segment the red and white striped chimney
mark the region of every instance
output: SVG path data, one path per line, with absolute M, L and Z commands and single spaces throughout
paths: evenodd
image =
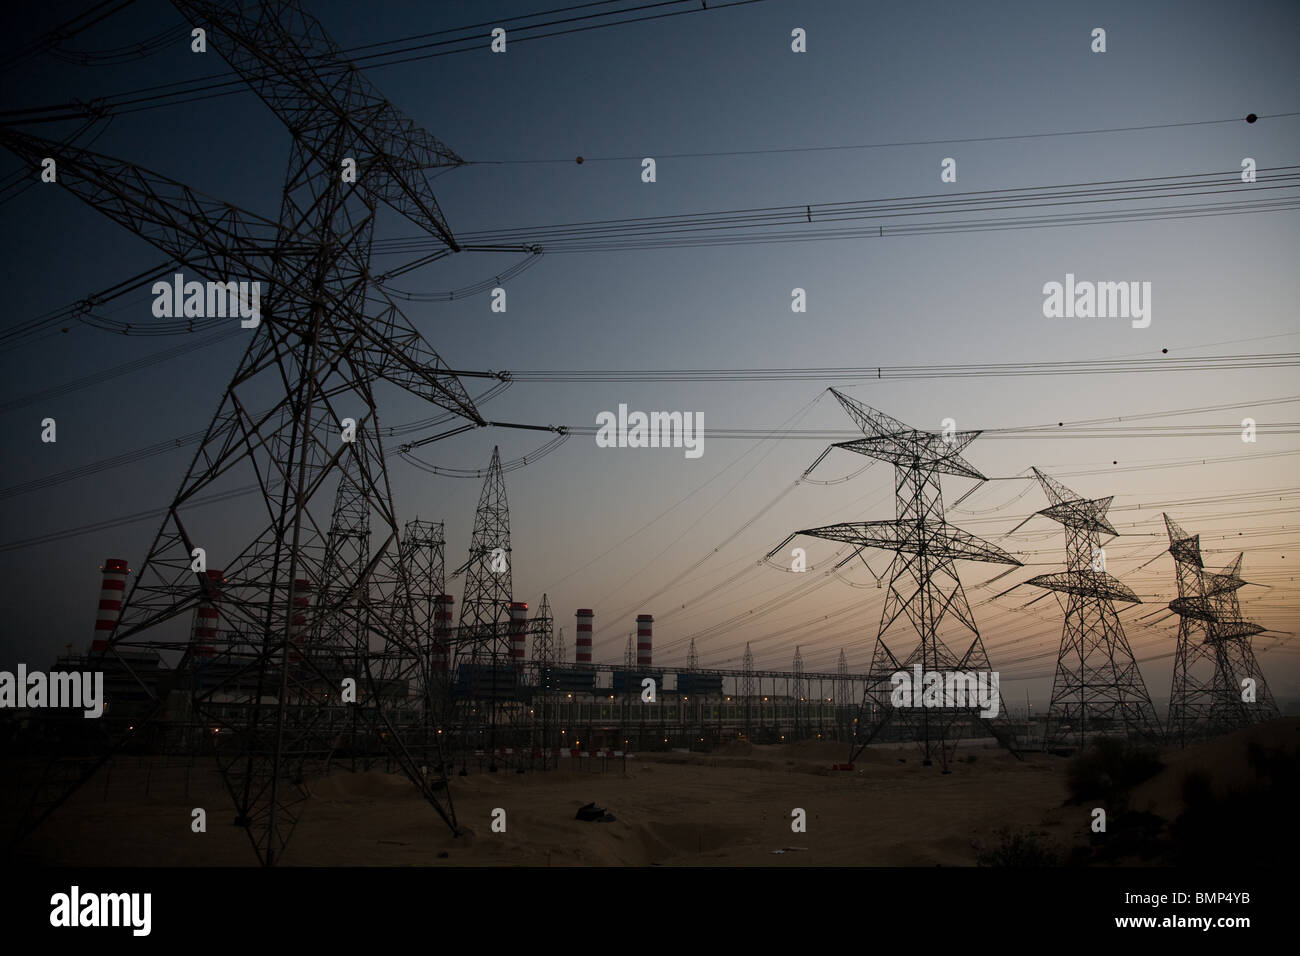
M 289 638 L 292 645 L 289 652 L 289 661 L 296 662 L 302 660 L 299 650 L 307 639 L 309 611 L 313 586 L 311 579 L 294 579 L 291 594 L 292 609 L 290 621 Z
M 576 613 L 576 663 L 581 664 L 592 664 L 592 644 L 594 609 L 578 609 Z
M 652 634 L 653 616 L 649 614 L 639 614 L 637 618 L 637 668 L 649 668 L 652 664 Z
M 449 659 L 452 612 L 454 600 L 453 595 L 443 594 L 435 597 L 435 619 L 431 659 L 431 668 L 435 671 L 446 671 L 449 666 Z
M 206 574 L 209 584 L 203 591 L 197 608 L 193 631 L 192 652 L 195 656 L 209 657 L 214 655 L 219 621 L 219 604 L 222 598 L 219 586 L 226 582 L 221 570 L 207 569 Z
M 106 651 L 108 641 L 116 627 L 121 613 L 124 597 L 126 579 L 130 572 L 127 561 L 123 559 L 106 559 L 101 568 L 103 576 L 94 637 L 91 647 L 92 651 Z
M 514 602 L 509 605 L 509 622 L 508 629 L 510 658 L 516 666 L 522 665 L 525 654 L 525 642 L 527 621 L 526 616 L 528 605 L 522 602 Z

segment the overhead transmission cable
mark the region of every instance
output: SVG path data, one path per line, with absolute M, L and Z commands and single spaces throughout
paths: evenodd
M 694 0 L 658 0 L 585 15 L 556 18 L 538 23 L 523 22 L 538 17 L 578 10 L 610 6 L 615 0 L 604 0 L 538 13 L 443 30 L 339 51 L 341 62 L 324 64 L 316 71 L 325 80 L 361 65 L 371 69 L 485 49 L 491 37 L 482 33 L 456 38 L 405 43 L 491 26 L 506 29 L 509 44 L 576 34 L 606 28 L 751 5 L 767 0 L 733 0 L 700 5 Z M 0 112 L 0 126 L 7 122 L 52 122 L 82 117 L 92 110 L 119 115 L 202 101 L 251 91 L 244 78 L 233 72 L 224 72 L 101 96 L 89 105 L 75 102 Z M 380 46 L 398 46 L 388 50 L 374 50 Z M 592 20 L 600 21 L 579 26 L 574 24 Z

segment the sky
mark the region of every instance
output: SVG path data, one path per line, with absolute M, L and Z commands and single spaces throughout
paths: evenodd
M 1254 644 L 1275 695 L 1300 696 L 1294 632 L 1299 630 L 1295 365 L 1106 374 L 860 381 L 828 375 L 799 380 L 537 382 L 522 373 L 543 370 L 843 368 L 1292 353 L 1300 332 L 1294 208 L 1224 216 L 891 236 L 892 217 L 876 237 L 615 251 L 547 249 L 529 269 L 505 281 L 507 311 L 493 312 L 489 293 L 403 305 L 413 323 L 452 368 L 521 373 L 483 412 L 491 420 L 591 428 L 603 410 L 679 410 L 703 415 L 705 450 L 602 448 L 586 433 L 507 476 L 516 598 L 534 606 L 547 593 L 572 655 L 576 608 L 595 608 L 595 660 L 618 663 L 638 612 L 655 614 L 655 664 L 683 664 L 692 637 L 702 666 L 738 667 L 747 640 L 759 668 L 788 669 L 799 645 L 807 670 L 866 669 L 875 642 L 889 555 L 880 552 L 828 579 L 835 544 L 802 538 L 812 570 L 801 577 L 761 560 L 794 530 L 894 517 L 892 467 L 835 450 L 800 482 L 827 440 L 710 437 L 711 429 L 851 429 L 852 422 L 825 389 L 833 387 L 918 429 L 989 429 L 964 455 L 993 482 L 943 478 L 948 521 L 1013 553 L 1025 566 L 983 588 L 1003 567 L 962 561 L 958 568 L 1006 700 L 1047 706 L 1062 609 L 1030 586 L 995 595 L 1064 561 L 1062 528 L 1033 513 L 1049 504 L 1027 470 L 1036 465 L 1086 498 L 1114 496 L 1107 567 L 1151 605 L 1122 614 L 1152 698 L 1167 699 L 1177 619 L 1152 613 L 1178 594 L 1161 512 L 1201 535 L 1207 566 L 1222 566 L 1244 550 L 1244 613 L 1269 629 Z M 1262 170 L 1297 165 L 1300 7 L 1292 3 L 869 4 L 852 0 L 772 0 L 524 41 L 490 52 L 490 24 L 555 8 L 539 2 L 330 3 L 311 9 L 344 49 L 473 24 L 482 42 L 460 53 L 363 68 L 395 106 L 469 162 L 432 180 L 449 228 L 458 236 L 502 229 L 521 244 L 551 224 L 1212 174 L 1228 182 L 1251 156 Z M 163 508 L 186 472 L 192 445 L 42 488 L 43 478 L 205 428 L 248 341 L 240 335 L 197 347 L 203 336 L 118 335 L 77 324 L 1 353 L 4 479 L 0 491 L 0 668 L 41 663 L 91 637 L 104 558 L 144 559 L 158 518 L 87 531 L 85 526 Z M 254 94 L 243 93 L 118 115 L 92 146 L 274 219 L 278 208 L 290 135 Z M 54 183 L 0 193 L 7 329 L 150 269 L 162 255 Z M 177 38 L 146 58 L 85 66 L 46 53 L 5 71 L 0 110 L 60 103 L 227 72 L 216 53 L 192 54 L 180 14 L 168 4 L 140 0 L 65 44 L 68 51 L 112 50 L 175 29 Z M 394 459 L 389 467 L 399 519 L 445 520 L 448 569 L 464 562 L 481 480 L 432 476 Z M 1077 279 L 1150 283 L 1151 323 L 1043 316 L 1044 285 Z M 483 428 L 421 450 L 424 461 L 459 470 L 530 455 L 549 435 Z M 491 279 L 525 258 L 521 253 L 462 252 L 391 280 L 395 294 L 443 292 Z M 1207 408 L 1142 424 L 1205 426 L 1195 435 L 1015 438 L 994 429 L 1102 420 Z M 6 24 L 0 54 L 7 57 L 86 6 L 54 3 Z M 176 356 L 100 383 L 26 403 L 20 400 L 163 350 L 189 346 Z M 396 426 L 435 412 L 396 388 L 380 387 L 381 423 Z M 101 310 L 119 321 L 150 323 L 152 297 L 144 286 Z M 247 499 L 211 507 L 212 521 L 235 526 L 252 506 Z M 412 222 L 383 215 L 379 239 L 418 237 Z M 0 183 L 39 175 L 5 152 Z M 68 123 L 27 127 L 55 139 L 74 132 Z M 1241 441 L 1242 418 L 1261 424 L 1254 444 Z M 376 273 L 414 257 L 376 254 Z M 57 420 L 57 443 L 39 440 L 45 417 Z M 656 182 L 642 182 L 642 158 L 656 157 Z M 939 181 L 944 158 L 956 160 L 957 182 Z M 806 290 L 806 312 L 791 311 L 794 288 Z M 793 29 L 806 31 L 806 52 L 791 51 Z M 1106 30 L 1106 52 L 1091 52 L 1096 27 Z M 24 539 L 79 529 L 43 544 Z

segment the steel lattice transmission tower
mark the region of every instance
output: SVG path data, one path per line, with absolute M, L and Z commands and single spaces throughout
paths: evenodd
M 536 747 L 541 749 L 542 769 L 548 769 L 550 751 L 559 747 L 557 691 L 553 673 L 558 666 L 562 666 L 563 660 L 558 654 L 553 617 L 548 595 L 544 593 L 537 612 L 528 622 L 528 633 L 531 637 L 533 667 L 536 677 L 532 698 L 533 724 L 536 734 Z
M 914 429 L 831 388 L 832 393 L 866 436 L 831 446 L 895 464 L 896 519 L 846 523 L 803 530 L 795 533 L 853 544 L 859 553 L 868 547 L 894 551 L 870 674 L 859 713 L 859 727 L 849 755 L 851 762 L 892 719 L 904 723 L 908 735 L 918 742 L 926 762 L 937 757 L 944 767 L 965 725 L 976 721 L 1014 751 L 1012 737 L 997 722 L 978 718 L 978 708 L 933 707 L 895 708 L 891 705 L 891 674 L 920 665 L 923 671 L 990 671 L 990 664 L 955 567 L 958 559 L 1017 565 L 1021 563 L 1003 550 L 946 523 L 939 477 L 943 474 L 986 480 L 960 453 L 980 434 L 976 430 L 945 435 Z M 890 630 L 903 617 L 910 622 L 919 640 L 909 652 L 894 652 Z M 955 650 L 948 643 L 963 638 L 963 629 L 972 636 Z M 874 705 L 878 717 L 870 717 Z
M 834 699 L 837 733 L 842 733 L 851 726 L 849 714 L 852 704 L 848 665 L 845 650 L 841 649 L 837 663 L 837 674 Z
M 747 642 L 742 661 L 742 670 L 740 691 L 744 710 L 744 721 L 746 736 L 750 736 L 752 732 L 752 709 L 754 702 L 755 691 L 754 672 L 754 661 L 749 641 Z
M 418 656 L 407 617 L 393 620 L 360 611 L 371 601 L 376 568 L 397 562 L 400 537 L 375 417 L 374 383 L 383 379 L 479 426 L 485 423 L 457 377 L 371 277 L 370 257 L 377 207 L 383 202 L 443 242 L 445 252 L 459 250 L 433 195 L 430 173 L 463 161 L 386 101 L 344 57 L 317 21 L 293 1 L 266 3 L 176 1 L 175 5 L 285 125 L 292 136 L 278 220 L 251 214 L 134 164 L 4 128 L 0 142 L 28 163 L 55 156 L 60 184 L 160 250 L 182 269 L 212 282 L 257 281 L 266 287 L 261 319 L 126 598 L 118 628 L 97 651 L 113 655 L 129 647 L 168 648 L 192 652 L 182 623 L 210 588 L 191 568 L 192 552 L 206 541 L 231 541 L 220 605 L 224 625 L 247 636 L 249 643 L 219 648 L 228 678 L 205 688 L 196 708 L 213 716 L 224 779 L 260 860 L 278 862 L 299 816 L 305 759 L 328 748 L 319 724 L 337 702 L 339 674 L 357 665 L 354 654 L 316 640 L 321 616 L 340 615 L 366 631 L 364 672 L 355 677 L 371 690 L 361 711 L 367 726 L 454 831 L 456 824 L 443 779 L 422 774 L 416 757 L 405 748 L 370 671 L 370 649 L 386 658 Z M 312 600 L 313 589 L 326 577 L 324 564 L 331 516 L 329 488 L 350 446 L 339 438 L 343 419 L 354 418 L 365 464 L 354 480 L 373 517 L 369 563 L 349 580 L 329 571 L 342 604 Z M 252 482 L 261 500 L 241 513 L 247 527 L 238 529 L 195 508 L 205 498 Z M 343 160 L 355 160 L 356 183 L 342 181 Z M 161 698 L 135 725 L 138 733 L 163 707 Z M 405 600 L 391 592 L 377 597 L 385 606 Z M 80 774 L 79 785 L 107 758 L 106 754 Z
M 1268 687 L 1250 641 L 1253 636 L 1264 632 L 1266 628 L 1243 619 L 1238 593 L 1239 589 L 1249 583 L 1241 579 L 1241 567 L 1244 554 L 1239 552 L 1235 559 L 1219 573 L 1207 575 L 1207 592 L 1217 619 L 1210 628 L 1215 641 L 1222 646 L 1227 665 L 1226 669 L 1234 678 L 1237 691 L 1243 690 L 1242 682 L 1249 678 L 1254 682 L 1254 701 L 1245 701 L 1239 693 L 1237 698 L 1246 707 L 1253 723 L 1281 716 L 1279 709 Z
M 803 675 L 804 665 L 800 646 L 797 645 L 792 665 L 793 670 L 792 703 L 794 710 L 794 722 L 792 739 L 798 740 L 801 736 L 801 721 L 804 709 L 801 705 L 805 696 Z
M 440 634 L 438 615 L 445 589 L 445 540 L 443 523 L 417 520 L 406 522 L 401 543 L 401 566 L 408 595 L 413 634 L 412 644 L 420 650 L 414 662 L 416 669 L 414 688 L 425 747 L 431 745 L 450 698 L 448 662 L 449 648 L 445 635 Z
M 1247 583 L 1240 576 L 1241 554 L 1219 574 L 1205 571 L 1198 535 L 1190 535 L 1165 513 L 1164 518 L 1170 541 L 1169 551 L 1175 559 L 1179 596 L 1168 607 L 1180 616 L 1171 692 L 1168 735 L 1182 746 L 1194 738 L 1232 730 L 1278 716 L 1278 708 L 1266 684 L 1249 639 L 1265 629 L 1242 618 L 1236 591 Z M 1253 681 L 1254 701 L 1246 701 L 1246 681 Z
M 430 633 L 421 619 L 433 617 L 430 575 L 441 582 L 441 542 L 424 539 L 424 522 L 408 522 L 398 546 L 373 555 L 370 548 L 372 516 L 366 478 L 371 472 L 366 442 L 352 442 L 342 461 L 320 580 L 300 579 L 297 587 L 314 596 L 315 602 L 295 597 L 295 605 L 304 604 L 312 647 L 319 658 L 331 656 L 340 669 L 334 682 L 364 674 L 366 679 L 358 697 L 370 697 L 390 715 L 386 725 L 361 736 L 363 706 L 343 708 L 350 718 L 353 756 L 362 753 L 368 767 L 370 754 L 382 750 L 388 724 L 396 727 L 403 750 L 423 767 L 442 764 L 433 735 L 429 662 Z M 318 766 L 331 756 L 330 732 L 339 722 L 332 697 L 324 695 L 316 717 L 307 706 L 295 715 L 297 725 L 319 724 L 311 736 L 322 744 L 314 756 Z M 375 627 L 385 628 L 388 640 L 374 640 Z M 297 647 L 289 653 L 291 664 L 302 659 Z M 310 756 L 305 740 L 298 743 L 298 751 Z
M 537 665 L 550 667 L 556 664 L 556 656 L 554 633 L 554 623 L 548 596 L 544 594 L 536 614 L 529 619 L 528 632 L 532 639 L 532 659 Z
M 466 575 L 456 640 L 456 676 L 458 703 L 461 709 L 458 720 L 465 733 L 477 739 L 464 741 L 468 750 L 484 748 L 496 750 L 500 702 L 515 698 L 518 676 L 510 662 L 508 628 L 509 607 L 513 601 L 509 512 L 498 447 L 494 447 L 476 510 L 468 559 L 452 576 Z
M 686 666 L 687 670 L 693 671 L 698 670 L 699 666 L 698 659 L 698 655 L 695 643 L 695 639 L 691 638 L 688 650 Z
M 1066 571 L 1036 576 L 1025 582 L 1057 593 L 1065 615 L 1045 738 L 1047 748 L 1070 740 L 1082 747 L 1089 735 L 1118 730 L 1134 738 L 1159 740 L 1160 730 L 1154 709 L 1115 606 L 1115 602 L 1142 603 L 1135 593 L 1107 572 L 1102 537 L 1119 535 L 1106 516 L 1114 496 L 1085 500 L 1035 467 L 1034 473 L 1052 505 L 1036 513 L 1061 523 L 1066 533 Z
M 368 471 L 363 443 L 348 448 L 343 456 L 319 580 L 299 579 L 299 587 L 306 594 L 315 593 L 315 606 L 309 613 L 311 644 L 321 655 L 332 653 L 340 671 L 334 678 L 355 677 L 370 659 L 368 616 L 371 612 L 367 596 L 358 587 L 370 562 L 371 515 L 363 477 Z M 364 739 L 360 730 L 360 707 L 346 708 L 354 770 L 357 755 L 367 759 L 375 741 Z M 337 710 L 327 705 L 320 708 L 322 724 L 316 736 L 322 745 L 313 756 L 317 762 L 330 757 L 328 733 L 335 721 L 329 719 Z M 296 649 L 289 654 L 291 658 L 301 658 Z M 299 753 L 304 752 L 305 741 L 299 741 Z

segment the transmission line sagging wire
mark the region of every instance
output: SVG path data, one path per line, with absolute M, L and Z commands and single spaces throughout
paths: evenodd
M 138 337 L 189 334 L 228 324 L 229 317 L 183 318 L 131 322 L 110 318 L 98 311 L 100 307 L 160 278 L 169 278 L 176 268 L 175 262 L 153 267 L 104 290 L 0 332 L 0 351 L 8 351 L 36 341 L 65 324 L 76 324 L 114 333 Z M 387 294 L 407 301 L 426 302 L 462 299 L 506 283 L 538 262 L 543 251 L 537 247 L 528 247 L 529 256 L 492 277 L 450 291 L 414 293 L 396 290 L 386 285 L 386 280 L 410 270 L 398 268 L 376 278 L 376 282 L 385 286 Z M 466 251 L 523 251 L 517 247 L 461 247 Z M 147 296 L 123 305 L 134 309 L 145 301 Z M 367 301 L 383 301 L 372 296 L 367 296 Z
M 983 377 L 1017 377 L 1055 375 L 1091 375 L 1170 371 L 1191 371 L 1293 367 L 1300 363 L 1300 353 L 1290 352 L 1196 357 L 1154 356 L 1150 358 L 1088 360 L 1084 359 L 1038 362 L 860 367 L 783 368 L 621 369 L 528 369 L 511 371 L 514 381 L 535 382 L 792 381 L 857 382 Z
M 1241 123 L 1243 118 L 1239 116 L 1222 119 L 1163 123 L 1077 130 L 1048 131 L 1028 133 L 855 144 L 791 146 L 728 150 L 685 152 L 645 151 L 659 159 L 723 158 L 794 153 L 813 153 L 976 143 L 1107 134 Z M 573 164 L 573 157 L 543 159 L 474 160 L 470 165 L 512 165 Z M 639 161 L 643 156 L 639 155 L 583 156 L 583 162 L 616 162 Z M 1256 118 L 1289 118 L 1300 116 L 1300 112 L 1286 112 Z
M 376 281 L 385 286 L 387 292 L 395 298 L 415 302 L 450 301 L 466 298 L 505 284 L 540 261 L 542 251 L 541 247 L 534 246 L 529 249 L 529 255 L 494 276 L 460 288 L 443 292 L 412 292 L 395 289 L 389 283 L 392 276 L 408 270 L 404 269 L 395 270 L 383 276 L 378 277 Z M 481 247 L 463 247 L 464 251 L 488 251 Z
M 197 431 L 87 464 L 0 489 L 0 500 L 39 490 L 150 458 L 179 448 L 191 446 L 203 439 L 204 431 Z M 445 424 L 457 417 L 449 412 L 400 425 L 379 427 L 377 432 L 382 438 L 401 437 Z M 478 406 L 486 404 L 510 387 L 510 381 L 501 381 L 473 399 Z
M 404 461 L 427 473 L 444 477 L 463 478 L 483 478 L 488 472 L 484 469 L 461 469 L 434 465 L 424 461 L 404 448 L 398 448 L 398 455 Z M 550 454 L 567 440 L 569 434 L 559 434 L 549 440 L 529 454 L 500 464 L 501 473 L 507 473 L 518 470 L 536 462 Z
M 1045 439 L 1084 439 L 1218 437 L 1240 433 L 1241 425 L 1233 423 L 1228 424 L 1121 426 L 1045 431 L 1037 427 L 998 429 L 985 437 L 1009 440 Z M 732 427 L 711 425 L 707 433 L 708 439 L 765 440 L 769 438 L 842 442 L 861 437 L 861 433 L 847 429 L 814 429 L 782 430 L 776 426 Z M 1300 434 L 1300 422 L 1261 423 L 1256 426 L 1257 434 L 1282 435 Z M 568 425 L 564 428 L 573 435 L 592 436 L 598 434 L 601 429 L 593 425 Z M 844 478 L 824 483 L 835 484 L 848 479 Z
M 64 63 L 85 66 L 98 66 L 118 64 L 147 58 L 185 41 L 189 38 L 191 27 L 187 24 L 179 24 L 156 33 L 137 42 L 116 47 L 96 50 L 73 50 L 55 46 L 49 49 L 50 55 Z
M 0 403 L 0 414 L 61 397 L 68 394 L 199 350 L 208 346 L 229 340 L 239 334 L 241 330 L 228 328 L 194 342 L 187 342 L 83 377 L 72 381 Z
M 57 27 L 0 61 L 0 74 L 27 63 L 43 53 L 52 52 L 59 56 L 59 45 L 114 14 L 130 6 L 135 0 L 103 0 L 82 13 L 61 23 Z
M 338 50 L 335 59 L 317 64 L 317 75 L 326 80 L 360 66 L 371 68 L 418 61 L 467 52 L 481 51 L 488 45 L 488 28 L 505 28 L 510 44 L 565 36 L 618 26 L 753 5 L 767 0 L 716 0 L 710 5 L 691 0 L 652 0 L 629 4 L 620 0 L 599 0 L 550 10 Z M 249 88 L 244 80 L 230 71 L 116 93 L 98 99 L 93 108 L 107 114 L 120 115 L 212 99 L 244 92 Z M 51 122 L 87 116 L 88 106 L 74 102 L 18 111 L 0 112 L 0 122 Z M 27 58 L 51 47 L 58 32 L 48 35 L 40 49 L 26 51 Z M 541 16 L 549 19 L 529 24 Z
M 705 563 L 726 544 L 733 540 L 755 520 L 772 507 L 794 487 L 793 485 L 784 491 L 768 506 L 720 545 L 709 551 L 666 585 L 649 597 L 640 599 L 644 601 L 651 600 L 663 593 L 685 577 L 692 573 Z M 737 481 L 703 513 L 706 515 L 721 504 L 765 459 L 773 453 L 777 446 L 773 443 Z M 825 392 L 820 392 L 792 414 L 780 428 L 784 429 L 790 427 L 792 423 L 800 421 L 824 398 Z M 685 536 L 693 525 L 689 525 L 686 530 L 649 561 L 642 570 L 647 568 Z M 722 471 L 725 472 L 752 452 L 760 446 L 756 446 L 738 457 Z M 631 583 L 630 579 L 619 586 L 619 590 Z M 618 619 L 625 612 L 621 612 L 612 619 Z M 700 515 L 694 520 L 698 522 L 704 515 Z M 602 628 L 595 633 L 599 634 L 606 629 Z M 705 485 L 712 482 L 712 477 Z M 696 490 L 702 490 L 703 486 Z
M 50 311 L 29 321 L 20 323 L 0 333 L 0 351 L 7 351 L 25 344 L 40 334 L 60 327 L 65 323 L 80 323 L 97 307 L 128 294 L 143 284 L 171 270 L 174 263 L 170 261 L 143 271 L 108 288 L 64 307 Z M 206 327 L 216 321 L 226 320 L 210 320 L 199 324 Z
M 503 228 L 459 234 L 464 242 L 538 243 L 551 253 L 626 250 L 876 237 L 1140 220 L 1287 210 L 1300 207 L 1300 166 L 1286 166 L 1258 170 L 1257 182 L 1244 184 L 1238 171 L 1198 173 L 875 199 L 812 203 Z M 375 244 L 375 252 L 417 252 L 434 248 L 428 236 L 390 238 Z

